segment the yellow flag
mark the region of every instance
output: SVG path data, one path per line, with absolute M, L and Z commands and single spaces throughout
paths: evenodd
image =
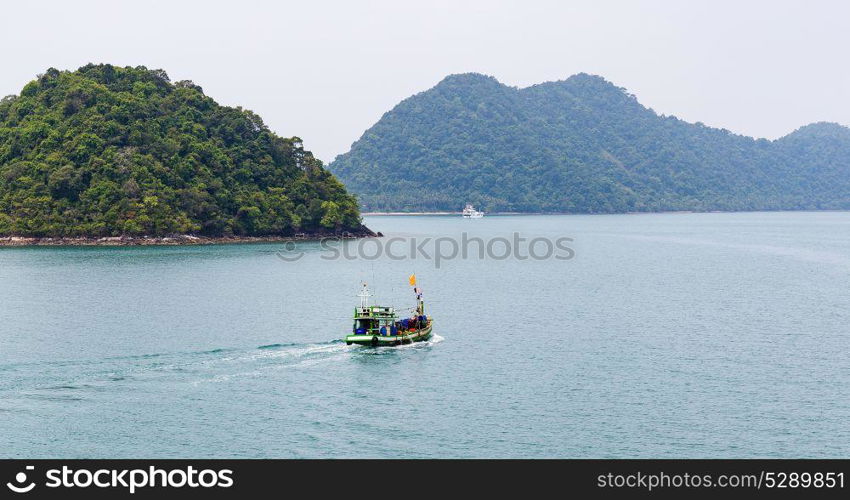
M 415 286 L 416 284 L 416 279 L 415 274 L 413 274 L 409 276 L 409 282 L 410 286 Z

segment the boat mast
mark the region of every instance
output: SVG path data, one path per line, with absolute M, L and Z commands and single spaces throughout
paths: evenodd
M 367 283 L 363 282 L 361 291 L 358 295 L 360 298 L 360 308 L 364 308 L 368 307 L 368 303 L 369 299 L 372 295 L 369 291 L 367 287 Z
M 413 290 L 416 296 L 417 304 L 417 316 L 424 315 L 424 302 L 422 297 L 423 295 L 421 288 L 417 286 Z

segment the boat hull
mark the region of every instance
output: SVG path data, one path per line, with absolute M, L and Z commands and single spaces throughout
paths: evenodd
M 345 338 L 346 344 L 350 345 L 354 344 L 373 347 L 394 346 L 429 340 L 432 335 L 433 320 L 429 319 L 426 327 L 418 330 L 404 332 L 397 335 L 390 335 L 386 336 L 376 335 L 349 335 Z

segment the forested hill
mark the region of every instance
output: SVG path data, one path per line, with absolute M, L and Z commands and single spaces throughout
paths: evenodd
M 304 150 L 299 138 L 280 138 L 269 130 L 258 115 L 244 109 L 220 106 L 191 81 L 171 82 L 165 71 L 106 65 L 89 65 L 72 72 L 51 69 L 25 86 L 19 96 L 9 96 L 0 101 L 0 235 L 37 236 L 92 236 L 194 234 L 210 236 L 256 236 L 352 232 L 363 233 L 356 201 L 310 152 Z
M 480 73 L 449 76 L 433 88 L 408 98 L 389 111 L 345 153 L 329 165 L 367 210 L 458 210 L 468 201 L 488 211 L 567 212 L 591 213 L 680 210 L 850 209 L 850 129 L 833 123 L 812 124 L 778 140 L 755 139 L 657 114 L 639 103 L 635 97 L 598 76 L 580 74 L 563 81 L 545 83 L 521 89 L 506 86 Z

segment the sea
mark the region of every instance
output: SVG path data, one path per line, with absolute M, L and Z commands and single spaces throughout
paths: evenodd
M 850 448 L 850 212 L 773 212 L 496 216 L 466 221 L 459 216 L 369 216 L 364 223 L 385 236 L 367 240 L 157 247 L 58 247 L 0 248 L 0 458 L 734 458 L 847 457 Z M 358 294 L 365 282 L 375 304 L 393 306 L 403 318 L 415 304 L 413 274 L 436 332 L 430 341 L 398 347 L 374 348 L 345 344 Z

